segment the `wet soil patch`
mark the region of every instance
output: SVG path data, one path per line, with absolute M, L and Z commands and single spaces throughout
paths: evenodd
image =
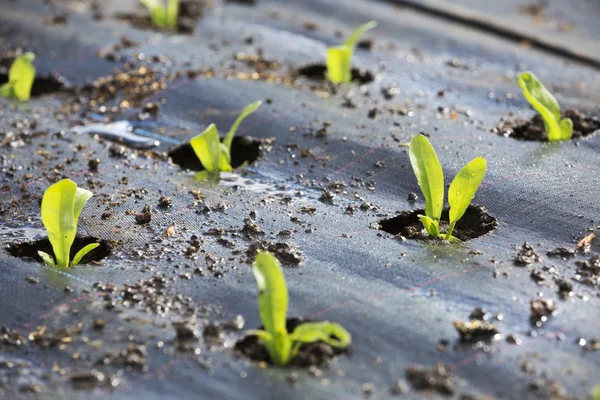
M 302 344 L 295 358 L 290 362 L 289 366 L 302 367 L 308 367 L 313 366 L 324 367 L 328 366 L 336 355 L 348 352 L 348 348 L 341 349 L 333 347 L 326 343 L 319 341 L 318 342 L 307 344 Z M 247 336 L 236 342 L 234 347 L 237 353 L 257 362 L 262 362 L 271 363 L 269 355 L 266 349 L 260 342 L 257 336 Z M 288 318 L 286 322 L 287 331 L 291 333 L 299 325 L 307 321 L 297 318 Z M 257 329 L 265 329 L 262 326 Z
M 174 31 L 183 34 L 192 34 L 195 30 L 196 22 L 202 17 L 204 8 L 206 1 L 202 0 L 181 0 L 179 7 L 179 12 L 177 20 L 177 26 L 174 30 L 166 29 L 162 29 L 155 27 L 152 23 L 149 15 L 141 15 L 129 13 L 121 13 L 116 15 L 117 19 L 127 22 L 136 27 L 142 29 L 149 29 L 167 32 Z
M 314 63 L 300 68 L 296 70 L 296 75 L 304 76 L 312 80 L 321 81 L 326 81 L 326 75 L 327 67 L 323 64 Z M 361 85 L 367 84 L 373 82 L 376 76 L 371 72 L 365 69 L 361 68 L 352 68 L 352 81 Z
M 483 236 L 497 228 L 498 224 L 497 220 L 487 212 L 483 206 L 470 205 L 464 215 L 457 223 L 454 230 L 453 235 L 463 241 L 465 241 Z M 379 221 L 379 229 L 396 236 L 400 236 L 407 239 L 435 241 L 439 239 L 429 237 L 417 215 L 425 215 L 425 210 L 421 210 L 405 211 L 392 218 Z M 442 213 L 440 224 L 440 232 L 446 232 L 448 227 L 449 209 L 445 208 Z
M 231 151 L 231 164 L 233 168 L 238 168 L 245 164 L 252 164 L 262 156 L 264 152 L 269 150 L 274 139 L 263 139 L 246 136 L 235 136 L 232 142 Z M 167 153 L 173 163 L 178 165 L 182 168 L 194 171 L 202 171 L 204 168 L 195 153 L 189 142 L 175 148 Z
M 51 75 L 36 75 L 31 91 L 31 97 L 33 98 L 48 94 L 70 91 L 72 89 L 64 81 Z M 13 59 L 2 59 L 0 62 L 0 85 L 6 84 L 9 80 L 9 75 L 8 77 L 10 66 L 12 65 Z
M 77 252 L 87 245 L 93 243 L 100 243 L 100 246 L 86 254 L 82 259 L 80 264 L 85 264 L 99 261 L 109 256 L 112 250 L 115 246 L 114 242 L 105 240 L 101 240 L 95 237 L 76 237 L 70 251 L 70 260 L 74 257 Z M 36 241 L 11 244 L 6 247 L 6 252 L 13 257 L 28 259 L 32 259 L 40 263 L 44 262 L 38 254 L 38 250 L 54 256 L 54 253 L 50 242 L 48 238 L 44 238 Z
M 541 116 L 537 114 L 529 120 L 518 119 L 511 121 L 503 121 L 495 130 L 501 135 L 519 140 L 534 141 L 547 141 L 548 139 Z M 600 129 L 600 118 L 585 113 L 574 109 L 570 109 L 563 112 L 562 119 L 567 117 L 572 120 L 574 125 L 572 139 L 578 139 L 592 134 Z

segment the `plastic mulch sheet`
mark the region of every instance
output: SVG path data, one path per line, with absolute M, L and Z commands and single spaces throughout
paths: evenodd
M 508 39 L 501 34 L 390 1 L 344 0 L 185 2 L 185 27 L 175 34 L 149 29 L 146 10 L 135 1 L 36 1 L 0 1 L 0 84 L 18 48 L 36 53 L 37 77 L 32 100 L 22 105 L 0 98 L 0 243 L 0 398 L 173 398 L 386 398 L 401 394 L 406 398 L 584 398 L 599 380 L 599 241 L 588 236 L 599 226 L 600 134 L 560 143 L 517 140 L 500 133 L 498 125 L 535 116 L 515 82 L 517 73 L 530 69 L 557 95 L 562 107 L 598 117 L 600 74 L 593 65 Z M 277 367 L 247 359 L 236 346 L 246 330 L 259 327 L 256 284 L 250 266 L 256 248 L 274 248 L 282 260 L 290 297 L 289 317 L 340 322 L 353 335 L 351 348 L 329 360 L 328 348 L 312 366 Z M 428 135 L 439 156 L 448 184 L 462 166 L 478 155 L 486 158 L 489 168 L 473 203 L 483 207 L 491 231 L 457 245 L 404 238 L 396 216 L 425 207 L 405 147 L 417 132 Z M 89 262 L 67 270 L 52 269 L 31 258 L 46 236 L 40 218 L 40 197 L 50 184 L 67 177 L 94 193 L 82 213 L 77 236 L 102 240 L 103 246 Z M 212 123 L 226 133 L 244 105 L 262 99 L 262 107 L 243 122 L 232 150 L 241 167 L 215 185 L 195 180 L 186 143 Z M 373 82 L 333 86 L 301 70 L 321 73 L 326 47 L 338 44 L 357 26 L 371 19 L 380 23 L 357 49 L 352 63 L 373 75 Z M 559 16 L 574 23 L 568 35 L 587 37 L 582 53 L 597 45 L 589 35 L 588 19 L 576 7 Z M 563 42 L 560 29 L 543 38 L 559 48 Z M 514 4 L 513 12 L 525 24 L 537 23 Z M 449 1 L 435 6 L 455 13 Z M 505 25 L 507 12 L 496 21 Z

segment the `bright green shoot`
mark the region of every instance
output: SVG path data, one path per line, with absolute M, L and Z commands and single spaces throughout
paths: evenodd
M 179 12 L 179 0 L 140 0 L 143 5 L 147 7 L 150 13 L 152 24 L 157 27 L 163 29 L 167 28 L 172 29 L 176 28 L 177 24 L 177 19 Z
M 31 52 L 27 52 L 14 60 L 9 70 L 9 81 L 0 87 L 0 96 L 21 101 L 28 101 L 30 98 L 31 91 L 35 77 L 36 70 L 33 64 L 35 58 L 35 54 Z
M 42 199 L 41 212 L 42 221 L 46 229 L 54 253 L 55 259 L 50 255 L 38 250 L 39 255 L 48 266 L 65 268 L 69 267 L 70 255 L 70 251 L 76 235 L 79 216 L 85 204 L 93 194 L 87 190 L 79 188 L 74 182 L 68 179 L 63 179 L 49 187 L 45 192 Z M 99 246 L 99 243 L 92 243 L 81 249 L 74 257 L 70 264 L 72 266 L 76 266 L 87 253 Z
M 559 103 L 549 90 L 543 85 L 533 73 L 529 72 L 523 72 L 517 78 L 517 82 L 521 88 L 525 97 L 534 109 L 541 115 L 548 137 L 548 141 L 552 141 L 571 140 L 573 129 L 573 123 L 571 119 L 567 118 L 561 119 L 561 113 Z
M 231 163 L 231 146 L 236 132 L 239 126 L 244 119 L 258 109 L 263 102 L 257 101 L 246 106 L 231 127 L 221 144 L 219 134 L 215 124 L 209 125 L 207 129 L 199 135 L 191 139 L 190 143 L 196 155 L 202 164 L 205 170 L 197 173 L 196 178 L 200 180 L 210 179 L 214 178 L 218 179 L 220 172 L 228 172 L 232 170 Z
M 333 83 L 349 83 L 352 77 L 351 70 L 351 60 L 357 42 L 363 34 L 377 26 L 377 21 L 371 21 L 358 27 L 344 43 L 343 45 L 332 47 L 327 49 L 326 63 L 327 69 L 327 79 Z
M 439 225 L 444 203 L 444 177 L 441 165 L 435 151 L 426 137 L 422 135 L 416 135 L 410 143 L 409 154 L 412 167 L 426 202 L 425 215 L 418 215 L 429 235 L 446 239 L 451 242 L 459 242 L 458 238 L 452 236 L 456 224 L 465 213 L 473 198 L 486 172 L 486 160 L 481 157 L 475 158 L 461 169 L 451 183 L 448 193 L 448 201 L 450 205 L 449 216 L 449 228 L 445 234 L 440 234 Z
M 288 291 L 281 267 L 278 261 L 270 252 L 260 252 L 256 257 L 253 267 L 253 271 L 259 290 L 258 304 L 260 316 L 265 330 L 251 330 L 246 333 L 256 335 L 265 346 L 273 363 L 277 365 L 287 365 L 297 354 L 302 344 L 322 341 L 334 347 L 341 348 L 347 347 L 351 342 L 351 336 L 341 325 L 327 321 L 319 322 L 308 322 L 297 326 L 291 334 L 287 332 L 286 321 L 288 302 Z

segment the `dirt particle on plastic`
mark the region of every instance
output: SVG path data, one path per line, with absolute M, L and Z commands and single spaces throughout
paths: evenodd
M 442 364 L 439 364 L 432 368 L 428 368 L 422 365 L 411 365 L 406 367 L 405 371 L 406 377 L 408 381 L 414 389 L 422 391 L 427 390 L 432 390 L 437 392 L 442 395 L 448 396 L 452 396 L 456 393 L 455 386 L 455 378 L 451 368 Z
M 488 341 L 494 339 L 497 334 L 499 334 L 499 330 L 495 324 L 489 323 L 479 319 L 472 319 L 469 321 L 465 322 L 457 320 L 453 324 L 459 334 L 460 340 L 463 342 L 472 342 L 482 340 Z
M 137 224 L 143 225 L 147 224 L 151 221 L 152 217 L 152 209 L 149 205 L 145 205 L 141 212 L 136 214 L 135 216 L 135 220 Z
M 520 266 L 526 266 L 531 264 L 536 263 L 541 261 L 541 257 L 535 250 L 531 244 L 527 242 L 525 242 L 517 255 L 513 261 L 515 265 Z

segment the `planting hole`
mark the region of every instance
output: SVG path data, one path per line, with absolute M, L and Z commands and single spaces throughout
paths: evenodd
M 202 17 L 203 13 L 204 2 L 197 0 L 181 0 L 179 6 L 179 15 L 178 13 L 176 32 L 182 34 L 190 34 L 194 33 L 197 21 Z M 117 19 L 127 22 L 138 28 L 143 29 L 162 30 L 153 25 L 150 18 L 150 15 L 141 15 L 130 13 L 121 13 L 116 15 Z M 169 32 L 169 29 L 164 29 L 164 31 Z
M 61 92 L 69 89 L 65 82 L 58 78 L 58 79 L 51 75 L 45 76 L 36 75 L 31 91 L 31 97 L 33 98 L 48 94 Z M 9 58 L 4 58 L 0 60 L 0 86 L 8 82 L 9 78 L 8 76 L 10 67 L 15 59 Z
M 319 340 L 318 342 L 307 344 L 302 344 L 295 358 L 290 362 L 289 366 L 302 367 L 318 366 L 323 367 L 328 366 L 336 355 L 348 352 L 348 348 L 336 348 Z M 265 362 L 272 364 L 269 354 L 263 344 L 261 344 L 257 336 L 249 335 L 236 342 L 235 349 L 238 353 L 256 362 Z M 303 320 L 299 318 L 288 318 L 286 321 L 286 328 L 290 334 L 299 325 L 308 321 Z M 257 329 L 264 329 L 262 326 Z
M 246 136 L 234 136 L 231 148 L 231 165 L 234 169 L 242 166 L 245 164 L 251 164 L 258 160 L 262 155 L 264 151 L 270 150 L 273 139 L 262 139 Z M 174 164 L 178 165 L 183 169 L 194 171 L 202 171 L 204 168 L 189 142 L 172 149 L 168 154 Z
M 498 224 L 497 220 L 488 213 L 483 206 L 478 206 L 470 205 L 464 215 L 457 223 L 452 235 L 463 241 L 467 241 L 484 235 L 492 231 L 497 228 Z M 417 215 L 425 215 L 425 210 L 421 210 L 405 211 L 392 218 L 379 221 L 379 229 L 391 234 L 395 236 L 400 235 L 405 238 L 419 240 L 439 240 L 428 235 Z M 442 213 L 440 224 L 440 232 L 445 233 L 448 228 L 448 208 L 445 208 Z
M 296 71 L 298 75 L 304 76 L 312 80 L 322 81 L 326 81 L 326 75 L 327 67 L 323 64 L 310 64 L 300 68 Z M 370 83 L 374 81 L 375 77 L 373 73 L 365 69 L 361 68 L 352 68 L 352 82 L 357 82 L 361 85 Z
M 537 114 L 529 120 L 518 119 L 511 121 L 503 121 L 495 130 L 501 135 L 519 140 L 534 141 L 547 141 L 548 139 L 541 116 Z M 569 109 L 562 114 L 562 118 L 570 118 L 573 122 L 573 132 L 572 139 L 578 139 L 592 134 L 600 129 L 600 119 L 595 116 L 589 115 L 575 109 Z
M 70 260 L 72 260 L 76 253 L 88 244 L 95 243 L 99 243 L 99 246 L 85 255 L 79 264 L 87 264 L 95 261 L 99 261 L 109 256 L 114 246 L 113 242 L 105 240 L 101 240 L 95 237 L 76 237 L 70 250 Z M 11 244 L 7 246 L 6 250 L 8 254 L 14 257 L 28 259 L 32 259 L 40 263 L 44 263 L 38 254 L 38 250 L 54 256 L 52 246 L 48 238 L 44 238 L 36 241 Z

